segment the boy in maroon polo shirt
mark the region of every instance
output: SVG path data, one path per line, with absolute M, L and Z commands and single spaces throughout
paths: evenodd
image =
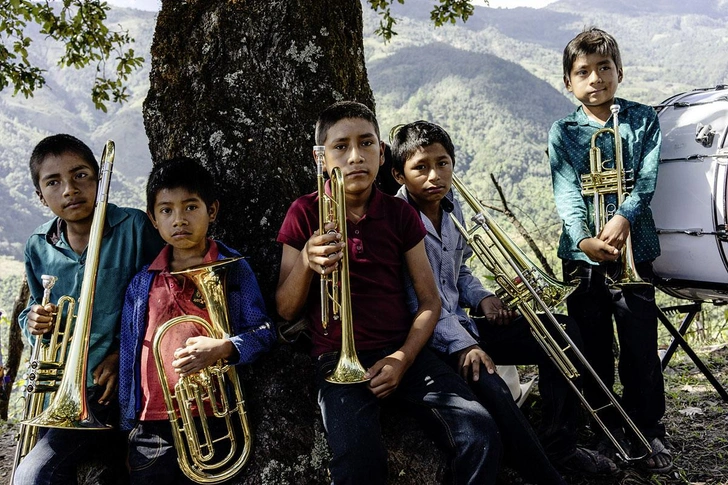
M 376 117 L 369 108 L 357 102 L 339 102 L 328 107 L 321 114 L 316 126 L 316 144 L 325 146 L 325 163 L 327 172 L 338 166 L 342 171 L 346 195 L 348 241 L 342 241 L 339 233 L 318 235 L 318 198 L 316 192 L 300 197 L 290 207 L 278 235 L 283 251 L 276 300 L 279 314 L 289 321 L 306 314 L 311 323 L 313 356 L 317 358 L 317 377 L 318 397 L 328 441 L 333 453 L 330 469 L 334 484 L 384 484 L 387 480 L 387 453 L 381 441 L 379 414 L 381 399 L 397 399 L 403 401 L 448 455 L 453 483 L 495 484 L 502 451 L 498 431 L 490 415 L 477 401 L 465 382 L 450 368 L 425 348 L 440 314 L 439 296 L 424 248 L 424 228 L 415 211 L 406 202 L 381 193 L 373 184 L 383 160 L 384 144 L 380 140 Z M 328 383 L 324 378 L 335 366 L 341 344 L 340 326 L 332 321 L 326 334 L 321 327 L 321 306 L 318 275 L 331 273 L 339 262 L 346 243 L 348 248 L 354 335 L 359 359 L 367 370 L 368 383 L 345 385 Z M 414 316 L 408 311 L 405 298 L 404 271 L 410 272 L 420 306 Z

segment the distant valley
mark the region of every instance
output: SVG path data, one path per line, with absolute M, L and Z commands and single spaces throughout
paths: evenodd
M 586 25 L 596 25 L 613 33 L 621 45 L 626 76 L 618 94 L 651 105 L 679 92 L 728 82 L 728 2 L 721 0 L 674 1 L 630 2 L 620 0 L 604 3 L 593 0 L 560 0 L 543 9 L 492 9 L 479 7 L 468 22 L 435 29 L 428 19 L 433 0 L 409 0 L 395 7 L 397 37 L 387 44 L 373 34 L 379 19 L 364 3 L 365 48 L 369 78 L 375 95 L 383 136 L 396 124 L 424 118 L 448 128 L 458 148 L 456 168 L 486 201 L 499 205 L 489 175 L 493 172 L 522 221 L 551 254 L 559 226 L 551 197 L 548 165 L 544 155 L 547 131 L 552 122 L 575 108 L 561 81 L 561 51 L 568 40 Z M 9 91 L 0 92 L 0 204 L 0 254 L 21 260 L 23 244 L 29 233 L 49 216 L 38 203 L 26 169 L 29 152 L 41 137 L 57 132 L 69 132 L 85 140 L 99 153 L 106 139 L 114 139 L 118 148 L 110 201 L 124 205 L 143 206 L 143 181 L 152 165 L 140 110 L 148 87 L 149 55 L 156 14 L 128 9 L 114 9 L 109 20 L 127 27 L 136 41 L 135 50 L 147 59 L 144 68 L 136 73 L 129 86 L 130 103 L 110 106 L 108 114 L 94 110 L 88 95 L 93 73 L 54 67 L 59 48 L 36 38 L 35 61 L 47 69 L 47 86 L 30 99 L 12 97 Z

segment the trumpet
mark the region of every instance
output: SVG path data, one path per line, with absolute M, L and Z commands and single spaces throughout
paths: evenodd
M 617 209 L 624 201 L 634 182 L 634 171 L 625 171 L 623 162 L 621 137 L 619 133 L 619 116 L 620 106 L 615 104 L 610 107 L 613 119 L 613 127 L 599 129 L 591 136 L 590 151 L 590 173 L 581 175 L 582 195 L 593 197 L 595 232 L 597 237 L 606 223 L 615 213 Z M 621 269 L 620 276 L 612 282 L 612 286 L 620 287 L 650 285 L 639 276 L 636 269 L 633 254 L 631 234 L 629 234 L 621 251 Z M 614 141 L 614 169 L 605 168 L 602 160 L 601 151 L 595 144 L 599 136 L 612 134 Z M 607 194 L 615 194 L 617 201 L 616 205 L 605 202 Z
M 332 313 L 334 319 L 341 321 L 342 346 L 335 370 L 325 379 L 329 382 L 341 384 L 353 384 L 369 381 L 364 376 L 366 372 L 356 354 L 353 329 L 353 321 L 349 277 L 348 246 L 345 244 L 339 267 L 328 276 L 320 275 L 320 283 L 322 318 L 322 325 L 326 334 Z M 332 222 L 341 234 L 343 242 L 347 241 L 345 193 L 344 181 L 340 170 L 337 166 L 331 171 L 330 178 L 331 196 L 326 194 L 324 176 L 324 146 L 316 145 L 313 150 L 317 165 L 318 208 L 319 222 L 319 234 L 324 234 L 325 226 Z
M 457 176 L 453 174 L 453 185 L 475 213 L 472 220 L 475 224 L 472 229 L 465 228 L 453 213 L 449 214 L 455 225 L 488 271 L 492 273 L 500 288 L 498 295 L 507 307 L 518 311 L 527 321 L 536 340 L 565 378 L 591 416 L 615 447 L 620 457 L 625 461 L 639 460 L 649 455 L 652 451 L 649 443 L 601 379 L 552 313 L 552 308 L 561 302 L 576 288 L 575 284 L 563 283 L 553 279 L 532 263 L 520 249 L 487 213 L 479 201 L 464 185 Z M 639 456 L 630 456 L 599 416 L 599 411 L 613 407 L 620 415 L 626 427 L 641 444 L 646 453 Z M 571 350 L 582 366 L 591 375 L 610 403 L 596 409 L 587 401 L 574 382 L 581 374 L 565 352 Z M 544 316 L 567 345 L 562 348 L 556 341 L 546 327 L 540 316 Z M 480 228 L 485 232 L 487 240 L 477 232 Z
M 180 469 L 187 477 L 196 482 L 210 484 L 224 482 L 240 472 L 250 457 L 252 442 L 251 432 L 247 416 L 242 386 L 235 367 L 219 361 L 193 375 L 180 377 L 172 394 L 161 351 L 165 334 L 175 326 L 184 323 L 197 324 L 210 338 L 225 338 L 231 334 L 226 296 L 225 277 L 229 265 L 242 258 L 234 257 L 196 266 L 170 274 L 184 276 L 193 282 L 203 297 L 211 321 L 192 315 L 185 315 L 173 318 L 161 325 L 155 333 L 152 346 L 155 361 L 171 426 Z M 222 420 L 225 425 L 225 433 L 214 437 L 210 419 L 205 413 L 205 403 L 211 408 L 213 416 Z M 201 437 L 195 422 L 195 409 L 199 411 Z M 239 440 L 242 440 L 242 449 L 238 452 Z

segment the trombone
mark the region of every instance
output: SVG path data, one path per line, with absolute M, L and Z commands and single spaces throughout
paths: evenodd
M 603 128 L 596 131 L 591 137 L 590 150 L 590 173 L 581 175 L 582 195 L 593 197 L 595 232 L 597 237 L 606 223 L 612 216 L 628 195 L 629 186 L 634 183 L 634 170 L 625 171 L 623 162 L 621 137 L 619 133 L 619 116 L 620 106 L 615 104 L 610 107 L 613 120 L 613 128 Z M 617 287 L 642 286 L 651 284 L 642 279 L 637 272 L 634 260 L 631 235 L 631 230 L 621 251 L 621 272 L 617 279 L 612 281 L 611 285 Z M 599 136 L 612 134 L 614 141 L 614 169 L 605 168 L 600 149 L 596 145 L 596 141 Z M 615 194 L 617 201 L 616 205 L 605 202 L 607 194 Z
M 341 320 L 342 347 L 337 364 L 333 372 L 325 378 L 328 382 L 340 384 L 353 384 L 369 381 L 365 376 L 366 371 L 358 359 L 355 348 L 350 284 L 349 279 L 348 245 L 345 245 L 339 267 L 328 276 L 320 275 L 322 326 L 326 334 L 332 312 L 334 320 Z M 313 150 L 317 165 L 318 210 L 319 220 L 319 234 L 324 234 L 326 224 L 333 223 L 340 233 L 343 241 L 347 242 L 345 191 L 343 177 L 338 166 L 331 171 L 330 178 L 331 195 L 326 195 L 323 171 L 325 146 L 316 145 Z
M 66 360 L 62 361 L 70 328 L 64 328 L 64 341 L 59 362 L 51 366 L 59 368 L 62 364 L 62 377 L 54 398 L 46 409 L 39 415 L 24 421 L 25 425 L 57 428 L 99 430 L 112 428 L 95 418 L 89 409 L 86 397 L 86 384 L 88 357 L 88 350 L 91 332 L 92 314 L 102 239 L 113 163 L 115 156 L 115 143 L 109 139 L 104 148 L 101 160 L 100 179 L 87 250 L 87 266 L 85 270 L 79 296 L 77 300 L 78 308 L 73 328 L 74 332 Z M 54 334 L 60 330 L 56 327 Z M 72 312 L 69 308 L 69 319 Z
M 557 281 L 536 267 L 487 213 L 479 201 L 464 185 L 457 176 L 453 173 L 453 185 L 475 213 L 472 220 L 475 224 L 473 228 L 467 230 L 453 213 L 449 214 L 455 225 L 488 271 L 492 273 L 501 290 L 498 295 L 509 308 L 518 310 L 528 323 L 534 337 L 565 378 L 586 409 L 615 447 L 619 456 L 625 461 L 635 461 L 648 456 L 652 451 L 649 443 L 619 403 L 611 391 L 603 382 L 554 316 L 551 309 L 563 300 L 575 289 L 576 285 Z M 624 423 L 640 443 L 645 451 L 643 455 L 631 457 L 598 415 L 601 411 L 612 407 L 618 412 Z M 583 367 L 592 377 L 609 400 L 608 404 L 595 409 L 586 399 L 574 382 L 580 375 L 579 371 L 566 354 L 566 350 L 571 350 Z M 539 316 L 543 315 L 566 343 L 564 349 L 557 343 Z M 487 239 L 477 232 L 482 228 Z

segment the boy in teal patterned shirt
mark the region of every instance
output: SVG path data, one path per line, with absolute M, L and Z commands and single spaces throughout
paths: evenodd
M 665 430 L 661 422 L 665 409 L 664 386 L 657 350 L 657 312 L 654 286 L 648 285 L 619 289 L 611 284 L 621 273 L 620 253 L 630 235 L 637 272 L 647 282 L 653 277 L 652 262 L 660 253 L 658 238 L 649 205 L 655 188 L 660 152 L 661 135 L 656 113 L 651 107 L 614 97 L 623 76 L 619 47 L 613 37 L 600 29 L 590 28 L 580 33 L 566 46 L 563 56 L 564 84 L 581 104 L 572 114 L 554 123 L 549 134 L 549 155 L 556 206 L 564 225 L 557 254 L 562 260 L 565 279 L 579 281 L 580 285 L 567 301 L 568 314 L 578 322 L 584 343 L 584 354 L 606 385 L 612 389 L 614 383 L 613 316 L 616 322 L 620 349 L 619 368 L 623 407 L 651 444 L 653 452 L 640 463 L 650 472 L 664 473 L 672 469 L 672 457 L 664 442 Z M 610 107 L 615 104 L 621 106 L 618 113 L 624 168 L 634 176 L 634 184 L 626 198 L 599 232 L 595 232 L 595 210 L 592 196 L 582 196 L 581 176 L 591 172 L 589 155 L 592 136 L 597 130 L 612 126 L 613 116 Z M 606 169 L 614 168 L 614 136 L 602 133 L 596 140 Z M 584 384 L 586 398 L 597 408 L 606 398 L 588 378 Z M 619 415 L 614 412 L 603 417 L 606 425 L 618 436 L 623 436 Z M 599 449 L 612 459 L 615 453 L 610 441 L 603 439 Z M 616 195 L 605 195 L 605 206 L 617 205 Z

